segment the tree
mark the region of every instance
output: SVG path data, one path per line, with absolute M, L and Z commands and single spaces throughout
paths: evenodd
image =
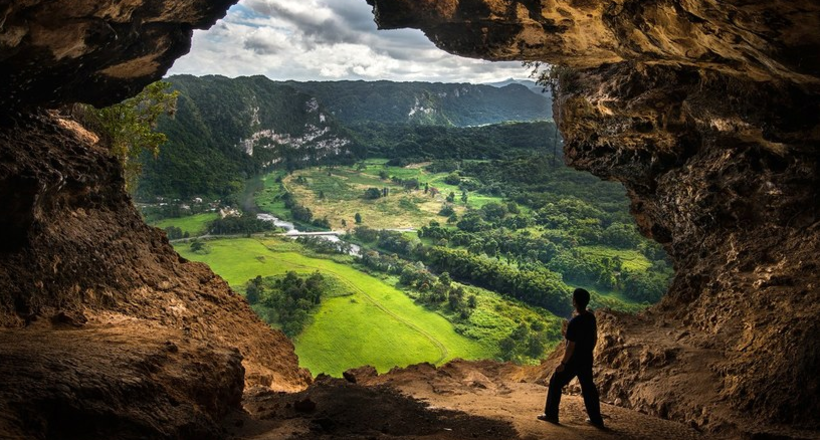
M 252 280 L 248 282 L 246 289 L 246 293 L 245 297 L 247 301 L 251 304 L 255 304 L 259 302 L 264 293 L 264 289 L 262 285 L 262 280 L 261 276 L 258 276 Z
M 145 151 L 156 157 L 159 153 L 159 148 L 168 140 L 164 133 L 154 131 L 161 115 L 166 114 L 170 116 L 175 113 L 179 91 L 170 92 L 171 83 L 159 81 L 149 85 L 137 95 L 122 102 L 102 109 L 97 109 L 91 106 L 84 107 L 83 120 L 100 135 L 109 147 L 110 154 L 118 159 L 123 168 L 127 191 L 133 191 L 142 168 L 139 158 Z
M 377 188 L 372 187 L 367 189 L 364 192 L 364 198 L 370 200 L 377 199 L 381 197 L 382 195 L 382 191 L 381 191 Z
M 361 224 L 362 222 L 362 218 L 361 214 L 357 212 L 356 214 L 355 212 L 354 219 L 356 224 Z
M 446 196 L 446 201 L 449 203 L 453 203 L 455 199 L 455 193 L 451 191 L 447 197 Z
M 442 285 L 449 286 L 451 285 L 452 280 L 448 272 L 444 272 L 439 275 L 439 279 L 438 280 Z
M 467 191 L 463 191 L 461 197 L 461 201 L 466 205 L 468 200 L 468 196 Z
M 195 253 L 206 253 L 207 251 L 206 247 L 204 242 L 196 240 L 192 242 L 190 246 L 190 250 Z

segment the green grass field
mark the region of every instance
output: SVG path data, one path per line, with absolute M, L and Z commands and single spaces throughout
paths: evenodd
M 190 236 L 197 236 L 205 234 L 208 223 L 218 218 L 219 214 L 215 213 L 204 213 L 190 216 L 175 218 L 169 218 L 157 221 L 152 223 L 152 226 L 162 229 L 172 226 L 179 227 L 183 232 L 188 232 Z
M 468 193 L 468 201 L 466 205 L 460 200 L 461 191 L 456 186 L 443 183 L 447 173 L 429 173 L 422 168 L 427 164 L 416 164 L 405 167 L 385 167 L 386 159 L 371 159 L 364 162 L 363 170 L 356 167 L 312 168 L 295 171 L 291 176 L 279 171 L 263 176 L 263 189 L 256 194 L 255 200 L 260 209 L 286 219 L 289 215 L 282 202 L 274 199 L 285 191 L 275 179 L 281 176 L 284 188 L 291 192 L 300 203 L 311 209 L 315 218 L 327 217 L 333 229 L 343 229 L 342 220 L 345 220 L 347 230 L 355 226 L 354 217 L 357 212 L 361 214 L 364 225 L 375 228 L 416 228 L 426 225 L 431 221 L 445 221 L 445 217 L 437 215 L 451 190 L 456 194 L 455 209 L 458 214 L 463 214 L 467 207 L 478 208 L 491 201 L 501 202 L 501 198 L 472 193 Z M 378 178 L 381 171 L 403 179 L 417 178 L 421 183 L 427 183 L 441 192 L 437 195 L 425 194 L 423 190 L 406 191 L 400 186 L 390 181 Z M 368 187 L 388 188 L 391 194 L 387 197 L 374 200 L 366 200 L 361 196 Z
M 629 270 L 638 271 L 644 271 L 648 269 L 652 266 L 652 262 L 647 259 L 642 253 L 636 250 L 624 250 L 611 248 L 603 246 L 580 246 L 576 248 L 585 258 L 592 260 L 619 257 L 622 262 L 622 267 Z
M 476 340 L 457 334 L 453 325 L 442 316 L 421 307 L 401 291 L 379 279 L 338 262 L 301 255 L 299 244 L 277 238 L 255 239 L 216 239 L 208 242 L 209 254 L 192 253 L 188 244 L 177 245 L 177 251 L 186 258 L 206 263 L 238 291 L 243 291 L 245 282 L 258 275 L 265 276 L 282 274 L 288 271 L 311 273 L 317 270 L 346 284 L 352 295 L 324 299 L 312 322 L 294 341 L 301 366 L 308 368 L 314 375 L 323 372 L 337 377 L 347 369 L 363 365 L 373 365 L 381 373 L 395 366 L 404 366 L 421 362 L 442 363 L 457 357 L 468 359 L 492 358 L 495 350 L 489 341 Z

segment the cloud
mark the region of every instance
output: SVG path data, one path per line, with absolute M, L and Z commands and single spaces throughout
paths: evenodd
M 370 8 L 364 0 L 242 0 L 211 30 L 195 32 L 191 53 L 177 61 L 170 74 L 187 73 L 198 75 L 217 74 L 232 76 L 263 74 L 273 79 L 317 80 L 344 79 L 450 82 L 488 82 L 512 77 L 523 78 L 529 73 L 517 62 L 492 62 L 458 57 L 437 49 L 419 30 L 378 31 Z

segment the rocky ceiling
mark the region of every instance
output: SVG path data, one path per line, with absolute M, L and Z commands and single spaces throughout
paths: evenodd
M 561 64 L 556 117 L 566 141 L 566 158 L 573 166 L 625 184 L 641 231 L 666 245 L 678 272 L 666 300 L 638 317 L 602 313 L 598 376 L 606 400 L 716 432 L 761 430 L 780 425 L 820 429 L 820 379 L 820 221 L 818 210 L 820 126 L 820 4 L 812 0 L 756 2 L 744 0 L 369 0 L 381 28 L 416 27 L 444 50 L 467 56 L 499 60 L 532 60 Z M 179 259 L 161 233 L 143 224 L 123 188 L 121 170 L 90 134 L 56 109 L 74 102 L 113 103 L 157 79 L 189 48 L 192 29 L 210 27 L 234 1 L 176 0 L 24 0 L 0 3 L 0 305 L 3 384 L 0 388 L 0 431 L 19 439 L 72 426 L 82 420 L 99 426 L 98 439 L 123 428 L 141 438 L 217 438 L 216 421 L 237 404 L 242 383 L 292 391 L 310 382 L 283 336 L 269 330 L 227 286 L 203 266 Z M 548 364 L 529 375 L 534 380 L 546 374 Z M 42 408 L 63 408 L 59 416 Z

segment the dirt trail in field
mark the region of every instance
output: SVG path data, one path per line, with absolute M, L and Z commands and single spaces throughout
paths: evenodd
M 566 396 L 562 402 L 560 426 L 535 420 L 543 410 L 546 387 L 530 383 L 520 383 L 514 379 L 515 368 L 494 363 L 456 361 L 438 369 L 428 365 L 419 365 L 377 376 L 372 369 L 365 368 L 348 372 L 348 380 L 321 378 L 306 391 L 295 394 L 277 393 L 261 389 L 248 390 L 244 402 L 247 414 L 236 414 L 227 422 L 232 438 L 254 440 L 334 438 L 355 439 L 444 439 L 531 440 L 548 438 L 573 439 L 671 439 L 692 440 L 704 438 L 700 433 L 684 425 L 651 417 L 632 411 L 604 404 L 602 408 L 608 428 L 603 431 L 586 424 L 583 402 L 579 396 Z

